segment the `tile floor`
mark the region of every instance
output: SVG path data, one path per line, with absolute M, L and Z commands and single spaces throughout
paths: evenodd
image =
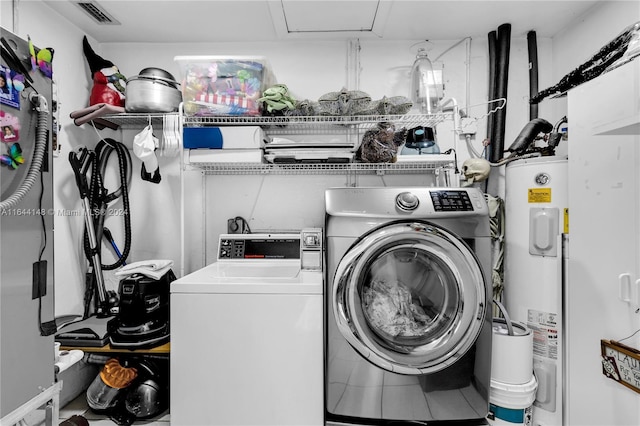
M 64 407 L 59 410 L 60 423 L 74 415 L 82 415 L 88 420 L 91 426 L 111 426 L 118 425 L 107 416 L 93 413 L 89 408 L 86 401 L 86 397 L 85 393 L 81 393 L 80 395 L 70 402 Z M 159 426 L 170 426 L 170 415 L 168 410 L 154 418 L 145 420 L 136 420 L 132 425 Z

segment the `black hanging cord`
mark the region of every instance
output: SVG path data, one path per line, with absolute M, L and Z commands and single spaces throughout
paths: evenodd
M 42 257 L 46 248 L 47 242 L 46 228 L 44 215 L 42 212 L 42 206 L 44 191 L 44 184 L 43 173 L 41 170 L 40 175 L 40 179 L 41 189 L 39 195 L 39 207 L 41 223 L 42 233 L 42 241 L 38 259 L 38 263 L 42 261 Z M 40 285 L 38 285 L 38 320 L 40 331 L 42 336 L 46 336 L 49 335 L 49 330 L 45 330 L 45 326 L 42 322 L 42 294 L 40 294 Z
M 43 200 L 45 188 L 44 175 L 44 167 L 42 167 L 40 171 L 40 190 L 38 198 L 38 210 L 40 215 L 42 236 L 41 244 L 37 263 L 40 264 L 47 246 L 47 234 L 45 218 L 46 211 L 45 213 L 43 206 Z M 42 320 L 42 299 L 44 295 L 40 293 L 40 285 L 38 285 L 38 319 L 39 329 L 42 336 L 48 336 L 53 334 L 56 330 L 55 320 L 44 322 Z M 28 128 L 33 129 L 33 116 L 32 114 Z
M 125 145 L 110 138 L 100 140 L 95 149 L 95 160 L 92 165 L 91 178 L 88 195 L 90 203 L 96 237 L 96 241 L 102 242 L 104 223 L 108 213 L 108 205 L 122 197 L 123 208 L 122 213 L 125 230 L 125 243 L 121 255 L 114 264 L 107 265 L 101 264 L 102 270 L 112 270 L 121 266 L 125 263 L 131 248 L 131 231 L 130 208 L 128 192 L 128 187 L 131 181 L 132 169 L 131 155 Z M 104 180 L 109 158 L 115 152 L 118 159 L 120 186 L 110 194 L 104 186 Z M 85 226 L 84 239 L 84 250 L 86 258 L 91 260 L 92 252 L 86 227 Z
M 458 163 L 457 158 L 457 154 L 455 150 L 456 149 L 451 148 L 443 152 L 444 155 L 447 155 L 453 153 L 454 155 L 454 172 L 455 174 L 459 174 L 460 173 L 457 165 Z

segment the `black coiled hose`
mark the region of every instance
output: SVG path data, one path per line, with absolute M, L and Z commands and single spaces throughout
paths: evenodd
M 122 213 L 125 231 L 125 243 L 121 255 L 114 264 L 107 265 L 101 264 L 102 270 L 113 270 L 123 265 L 129 254 L 131 247 L 131 231 L 130 208 L 128 192 L 132 174 L 132 165 L 130 153 L 125 145 L 110 138 L 100 140 L 95 149 L 95 160 L 92 165 L 91 180 L 88 190 L 88 194 L 97 242 L 99 247 L 102 240 L 105 220 L 108 213 L 108 204 L 122 197 L 123 208 Z M 118 159 L 120 186 L 110 194 L 104 186 L 104 179 L 108 161 L 114 151 Z M 93 255 L 86 227 L 84 237 L 84 250 L 86 258 L 90 260 Z

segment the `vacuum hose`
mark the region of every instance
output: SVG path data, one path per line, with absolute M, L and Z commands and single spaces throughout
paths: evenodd
M 36 130 L 36 140 L 33 158 L 26 177 L 16 191 L 4 201 L 0 202 L 0 210 L 5 210 L 15 207 L 26 195 L 30 191 L 34 184 L 38 179 L 44 161 L 48 140 L 48 118 L 49 114 L 47 101 L 45 97 L 34 92 L 29 94 L 29 100 L 34 104 L 38 113 L 38 122 Z
M 94 218 L 94 228 L 95 236 L 98 246 L 102 240 L 104 229 L 104 223 L 107 211 L 106 206 L 121 196 L 123 205 L 122 213 L 124 222 L 125 234 L 125 242 L 123 250 L 116 262 L 110 265 L 101 265 L 101 270 L 112 270 L 124 265 L 131 249 L 131 231 L 130 208 L 128 190 L 132 175 L 131 158 L 128 150 L 125 145 L 110 138 L 106 138 L 98 143 L 95 149 L 96 158 L 92 165 L 91 178 L 88 195 Z M 113 152 L 117 153 L 119 170 L 120 187 L 111 193 L 107 193 L 107 189 L 104 186 L 104 178 L 109 157 Z M 91 260 L 92 250 L 87 230 L 85 228 L 84 243 L 84 250 L 87 258 Z

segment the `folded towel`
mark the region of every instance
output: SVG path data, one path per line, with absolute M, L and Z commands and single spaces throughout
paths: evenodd
M 120 276 L 128 276 L 137 273 L 144 275 L 150 278 L 158 280 L 159 279 L 170 270 L 173 265 L 173 260 L 146 260 L 132 263 L 126 265 L 117 270 L 113 275 Z
M 123 272 L 142 267 L 154 271 L 162 269 L 168 266 L 173 266 L 173 260 L 164 260 L 160 259 L 158 260 L 147 260 L 130 263 L 122 267 L 118 271 Z

